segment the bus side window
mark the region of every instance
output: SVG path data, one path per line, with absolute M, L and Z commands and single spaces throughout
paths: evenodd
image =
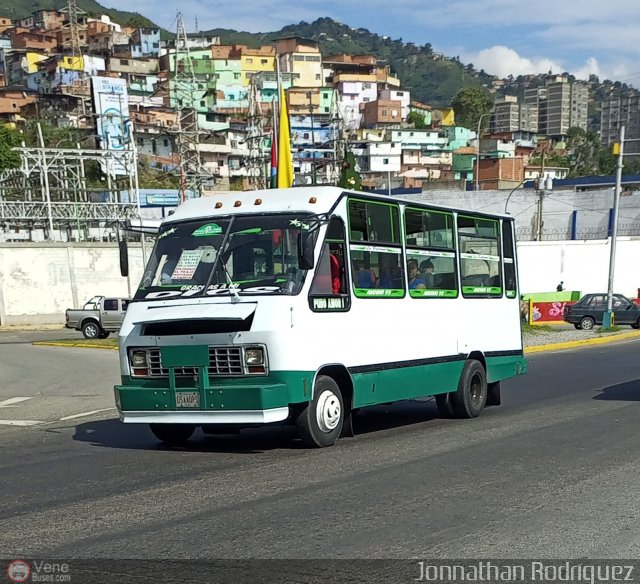
M 513 222 L 506 220 L 502 220 L 502 240 L 504 267 L 505 289 L 507 298 L 517 298 L 517 288 L 515 266 L 515 256 L 513 230 Z
M 342 295 L 347 294 L 347 285 L 345 265 L 345 258 L 344 225 L 338 218 L 332 218 L 327 229 L 326 239 L 322 247 L 321 254 L 315 269 L 314 279 L 310 291 L 310 295 Z
M 342 254 L 336 249 L 330 249 L 336 245 L 334 244 L 325 243 L 320 260 L 316 268 L 315 274 L 310 293 L 312 294 L 331 295 L 346 294 L 346 286 L 343 263 L 341 259 Z

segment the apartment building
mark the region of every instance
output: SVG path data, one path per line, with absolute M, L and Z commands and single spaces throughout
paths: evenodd
M 4 17 L 0 17 L 0 34 L 4 33 L 6 30 L 11 28 L 14 26 L 12 20 L 8 18 Z
M 620 127 L 625 125 L 625 138 L 624 153 L 640 153 L 640 95 L 630 95 L 619 98 L 613 98 L 603 102 L 602 106 L 600 128 L 602 144 L 609 148 L 615 143 L 619 141 L 620 135 Z
M 528 104 L 520 103 L 516 96 L 506 96 L 497 101 L 494 106 L 489 119 L 489 133 L 515 132 L 517 131 L 538 132 L 538 111 L 537 106 Z
M 230 58 L 238 58 L 240 62 L 242 84 L 246 87 L 250 86 L 252 75 L 265 72 L 276 72 L 275 55 L 275 48 L 272 46 L 263 46 L 256 48 L 252 48 L 242 45 L 234 45 Z
M 378 90 L 378 100 L 389 101 L 396 101 L 401 103 L 401 110 L 400 114 L 403 121 L 407 118 L 411 101 L 410 92 L 397 89 L 392 89 L 387 88 Z
M 399 128 L 403 120 L 402 115 L 402 103 L 398 101 L 378 99 L 376 101 L 363 104 L 363 126 L 368 127 L 391 126 Z
M 566 77 L 559 76 L 548 79 L 544 87 L 538 87 L 525 90 L 524 104 L 538 109 L 538 131 L 554 139 L 564 139 L 570 127 L 577 127 L 586 130 L 588 118 L 587 112 L 588 104 L 588 87 L 585 83 L 577 82 L 571 83 Z
M 35 103 L 38 97 L 37 93 L 28 91 L 17 90 L 10 88 L 2 88 L 0 91 L 0 120 L 3 122 L 15 123 L 25 121 L 21 110 L 30 103 Z
M 275 49 L 278 56 L 279 64 L 279 70 L 284 73 L 292 73 L 296 79 L 296 85 L 303 87 L 320 87 L 323 83 L 323 76 L 322 57 L 317 42 L 299 37 L 288 37 L 275 40 Z

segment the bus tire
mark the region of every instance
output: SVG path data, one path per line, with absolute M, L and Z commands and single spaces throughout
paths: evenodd
M 151 431 L 158 440 L 169 446 L 177 446 L 185 444 L 190 439 L 196 428 L 196 426 L 191 424 L 175 424 L 171 423 L 167 424 L 163 423 L 157 424 L 152 424 L 149 425 Z
M 313 398 L 299 413 L 296 421 L 300 437 L 306 446 L 314 448 L 332 446 L 341 435 L 345 417 L 344 406 L 340 390 L 335 380 L 328 376 L 320 375 L 316 380 L 314 387 Z
M 459 381 L 457 391 L 451 394 L 451 401 L 456 417 L 461 418 L 474 418 L 480 415 L 486 403 L 487 397 L 487 387 L 486 374 L 482 365 L 478 360 L 470 359 L 465 362 Z
M 437 408 L 439 413 L 441 417 L 449 419 L 456 417 L 451 400 L 451 393 L 445 393 L 443 394 L 439 394 L 435 396 Z
M 501 386 L 499 381 L 493 383 L 489 383 L 487 387 L 487 393 L 486 406 L 501 406 Z

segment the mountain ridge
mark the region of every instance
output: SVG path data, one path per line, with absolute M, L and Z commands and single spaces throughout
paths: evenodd
M 219 36 L 222 44 L 243 44 L 253 47 L 267 44 L 280 37 L 297 36 L 316 41 L 324 57 L 338 54 L 373 55 L 381 65 L 389 65 L 392 74 L 400 79 L 402 89 L 410 91 L 412 99 L 437 107 L 448 107 L 456 93 L 464 87 L 479 87 L 489 91 L 494 81 L 500 79 L 505 83 L 491 93 L 494 98 L 506 95 L 515 95 L 521 98 L 525 88 L 544 84 L 544 74 L 502 78 L 488 74 L 483 70 L 476 70 L 473 64 L 463 64 L 458 57 L 449 57 L 434 51 L 429 42 L 422 45 L 373 33 L 362 27 L 352 27 L 328 17 L 321 17 L 310 23 L 305 21 L 284 26 L 280 31 L 254 33 L 218 28 L 198 32 L 197 34 Z M 602 82 L 594 75 L 587 82 L 590 87 L 589 126 L 594 130 L 599 129 L 599 114 L 603 100 L 638 93 L 634 88 L 623 83 L 606 80 Z M 109 15 L 115 22 L 137 26 L 151 26 L 160 28 L 149 19 L 137 12 L 129 12 L 106 8 L 95 0 L 77 0 L 78 5 L 88 16 Z M 33 0 L 30 6 L 23 0 L 0 0 L 0 15 L 12 18 L 24 17 L 39 9 L 60 9 L 66 7 L 66 0 Z M 162 38 L 168 38 L 173 34 L 161 28 Z M 576 79 L 567 73 L 570 80 Z

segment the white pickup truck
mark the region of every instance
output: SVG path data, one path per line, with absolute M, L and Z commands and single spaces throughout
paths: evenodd
M 82 309 L 67 309 L 65 316 L 66 322 L 65 327 L 80 330 L 86 339 L 107 338 L 111 332 L 119 331 L 125 316 L 126 310 L 130 300 L 123 298 L 109 298 L 102 296 L 95 296 L 85 303 Z

